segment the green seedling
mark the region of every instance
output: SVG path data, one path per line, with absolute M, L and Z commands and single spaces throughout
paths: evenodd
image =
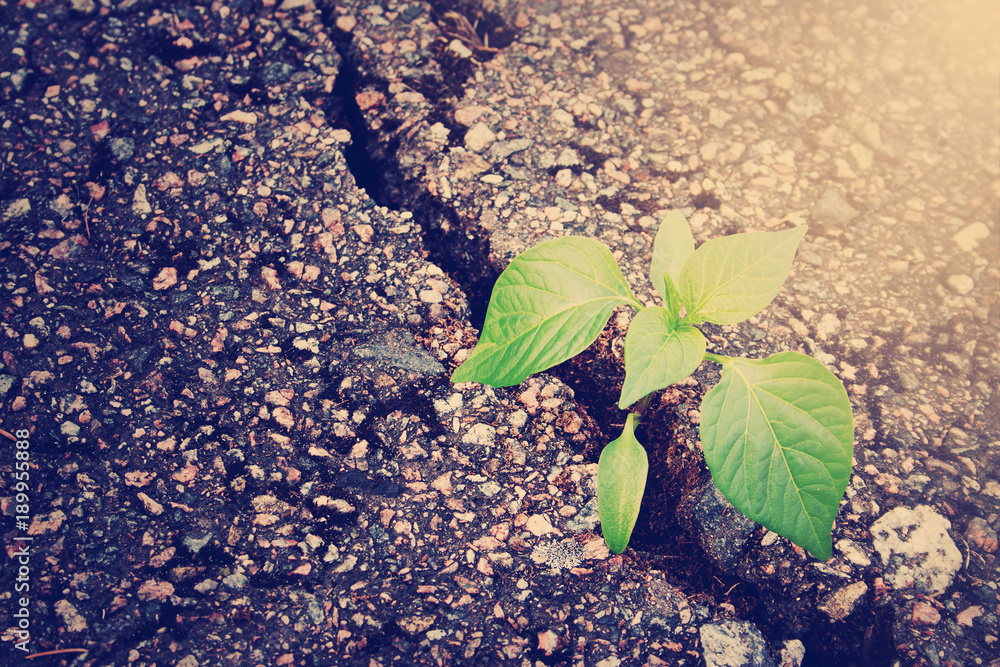
M 789 273 L 797 247 L 808 229 L 804 226 L 777 232 L 742 233 L 710 240 L 697 248 L 685 218 L 677 211 L 665 216 L 654 243 L 650 279 L 665 305 L 646 307 L 637 299 L 608 248 L 595 239 L 573 236 L 544 241 L 515 258 L 495 283 L 480 339 L 469 357 L 452 375 L 452 382 L 475 381 L 496 387 L 513 386 L 584 351 L 598 336 L 616 307 L 627 304 L 637 310 L 624 339 L 625 375 L 618 408 L 630 408 L 622 435 L 604 448 L 598 466 L 598 507 L 605 541 L 612 552 L 621 553 L 627 546 L 638 516 L 648 468 L 647 454 L 633 433 L 653 393 L 689 376 L 705 360 L 722 365 L 721 381 L 704 396 L 699 433 L 713 481 L 731 503 L 746 516 L 826 561 L 832 554 L 831 530 L 851 472 L 854 427 L 850 403 L 843 384 L 819 361 L 798 352 L 782 352 L 764 359 L 731 358 L 707 352 L 707 340 L 698 327 L 705 322 L 731 326 L 757 314 L 773 300 Z

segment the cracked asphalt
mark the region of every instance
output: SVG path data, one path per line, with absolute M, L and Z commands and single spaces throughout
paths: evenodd
M 0 290 L 0 452 L 6 559 L 0 574 L 0 630 L 10 662 L 53 651 L 47 661 L 85 665 L 530 664 L 997 665 L 997 531 L 1000 527 L 1000 187 L 1000 15 L 991 2 L 734 2 L 721 5 L 660 2 L 187 2 L 73 1 L 0 3 Z M 683 210 L 699 242 L 722 234 L 810 225 L 791 276 L 773 305 L 744 325 L 705 329 L 715 351 L 756 356 L 794 348 L 816 356 L 845 381 L 856 415 L 855 467 L 834 531 L 835 557 L 823 564 L 763 528 L 740 522 L 707 482 L 697 431 L 699 397 L 715 380 L 709 367 L 662 394 L 647 438 L 662 460 L 645 491 L 651 509 L 627 553 L 613 557 L 603 545 L 595 500 L 596 456 L 619 418 L 599 403 L 620 379 L 621 341 L 631 313 L 621 310 L 583 360 L 503 390 L 447 382 L 472 348 L 492 280 L 517 253 L 546 238 L 568 234 L 596 236 L 611 248 L 640 299 L 654 303 L 645 273 L 661 215 Z

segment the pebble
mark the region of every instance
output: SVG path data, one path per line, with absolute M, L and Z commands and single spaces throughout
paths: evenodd
M 966 226 L 954 235 L 952 239 L 963 251 L 970 252 L 979 247 L 979 241 L 988 238 L 990 234 L 989 229 L 983 222 L 977 222 Z
M 712 108 L 709 112 L 709 117 L 708 122 L 715 127 L 721 129 L 732 119 L 732 114 L 720 109 Z
M 152 213 L 152 208 L 149 203 L 146 196 L 146 188 L 144 184 L 139 184 L 136 189 L 134 195 L 132 209 L 135 214 L 140 216 L 144 216 Z
M 455 110 L 454 115 L 455 121 L 460 124 L 467 127 L 471 127 L 473 123 L 485 114 L 491 111 L 489 107 L 481 105 L 475 105 L 473 106 L 463 107 Z
M 153 281 L 154 290 L 160 291 L 170 288 L 178 282 L 178 274 L 176 268 L 170 267 L 164 267 Z
M 126 162 L 133 157 L 135 149 L 135 141 L 130 138 L 121 138 L 117 137 L 110 139 L 109 144 L 110 150 L 115 160 L 120 163 Z
M 922 505 L 912 509 L 904 506 L 898 507 L 887 513 L 873 523 L 870 530 L 873 540 L 873 546 L 880 555 L 885 571 L 884 579 L 894 589 L 914 588 L 919 591 L 930 594 L 941 594 L 948 588 L 962 564 L 962 555 L 948 533 L 951 523 L 929 506 Z
M 856 142 L 851 144 L 848 150 L 857 168 L 863 172 L 871 168 L 873 164 L 873 151 L 867 147 Z
M 75 633 L 82 632 L 87 629 L 88 625 L 84 617 L 78 611 L 74 605 L 67 600 L 63 599 L 56 602 L 54 608 L 59 615 L 66 627 L 67 631 Z
M 336 20 L 336 24 L 337 28 L 344 32 L 350 32 L 355 28 L 357 21 L 355 17 L 351 15 L 345 15 L 343 16 L 339 16 Z
M 975 284 L 973 280 L 970 276 L 963 274 L 956 274 L 948 277 L 947 283 L 950 289 L 956 293 L 963 296 L 968 294 L 973 291 Z
M 443 295 L 439 291 L 432 289 L 421 290 L 418 296 L 421 301 L 427 303 L 440 303 L 443 299 Z
M 276 407 L 273 412 L 273 417 L 276 422 L 285 428 L 289 429 L 293 427 L 295 422 L 292 414 L 288 408 L 284 407 Z
M 838 190 L 828 189 L 812 208 L 813 215 L 817 220 L 840 226 L 845 225 L 853 220 L 859 215 L 859 211 L 852 207 Z
M 980 517 L 973 517 L 968 524 L 965 535 L 968 540 L 978 548 L 990 553 L 995 553 L 998 549 L 998 534 L 989 524 L 986 520 Z
M 22 342 L 25 349 L 33 349 L 37 347 L 40 343 L 39 339 L 32 333 L 28 333 L 23 336 Z
M 832 621 L 841 621 L 847 618 L 856 608 L 859 602 L 867 592 L 868 588 L 867 584 L 859 581 L 843 587 L 830 594 L 818 605 L 818 609 L 828 615 Z
M 984 615 L 983 606 L 975 605 L 967 608 L 961 612 L 956 617 L 956 621 L 961 625 L 968 627 L 973 627 L 974 621 L 977 618 Z
M 157 502 L 146 494 L 141 492 L 137 494 L 137 496 L 143 504 L 146 510 L 152 515 L 157 516 L 163 513 L 164 509 L 163 505 Z
M 820 97 L 812 93 L 801 93 L 792 97 L 788 102 L 787 107 L 788 111 L 801 120 L 807 120 L 823 112 L 825 108 Z
M 918 601 L 913 608 L 911 619 L 914 625 L 935 625 L 940 622 L 941 617 L 940 613 L 929 603 L 922 601 Z
M 488 447 L 493 446 L 496 436 L 496 428 L 490 425 L 481 423 L 476 423 L 462 437 L 462 442 L 479 446 Z
M 706 667 L 762 666 L 774 664 L 767 652 L 767 643 L 760 631 L 751 622 L 727 620 L 716 623 L 702 625 L 699 631 L 704 653 L 704 659 Z
M 552 525 L 548 518 L 541 514 L 537 514 L 529 517 L 524 527 L 535 536 L 541 536 L 551 532 L 560 535 L 563 534 Z

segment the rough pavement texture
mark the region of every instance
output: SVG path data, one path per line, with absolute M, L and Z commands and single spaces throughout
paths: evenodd
M 78 664 L 666 664 L 788 664 L 860 660 L 866 664 L 985 664 L 997 648 L 998 423 L 998 62 L 987 32 L 997 10 L 965 2 L 876 7 L 835 2 L 782 8 L 772 1 L 723 7 L 664 2 L 511 4 L 242 2 L 209 5 L 81 2 L 0 4 L 2 347 L 0 427 L 28 445 L 2 437 L 6 560 L 0 576 L 5 652 L 87 649 Z M 821 564 L 770 532 L 718 527 L 733 510 L 682 520 L 701 545 L 728 530 L 740 538 L 717 547 L 704 579 L 686 580 L 669 571 L 691 569 L 666 547 L 610 557 L 600 537 L 594 499 L 595 447 L 609 437 L 564 382 L 547 373 L 507 390 L 449 385 L 448 376 L 476 342 L 471 322 L 486 280 L 523 249 L 548 236 L 586 233 L 609 244 L 641 297 L 653 300 L 645 275 L 659 213 L 684 209 L 699 240 L 733 232 L 810 224 L 792 276 L 774 304 L 747 325 L 707 331 L 721 352 L 754 355 L 801 348 L 830 365 L 849 386 L 858 424 L 855 473 L 834 532 L 835 558 Z M 694 422 L 710 371 L 663 395 L 663 404 Z M 628 312 L 610 326 L 601 365 L 614 367 Z M 697 430 L 681 418 L 678 446 L 697 460 Z M 28 592 L 15 593 L 22 544 L 28 544 Z M 26 502 L 13 484 L 28 459 Z M 19 610 L 28 609 L 30 639 L 18 632 Z M 704 495 L 681 506 L 708 507 Z

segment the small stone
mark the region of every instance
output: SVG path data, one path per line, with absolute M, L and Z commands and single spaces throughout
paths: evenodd
M 73 422 L 67 421 L 62 424 L 60 429 L 62 434 L 72 437 L 76 437 L 80 433 L 81 427 Z
M 847 560 L 854 564 L 866 567 L 870 565 L 871 561 L 867 554 L 858 543 L 852 541 L 847 539 L 841 539 L 836 544 L 837 550 L 844 554 Z
M 496 436 L 496 428 L 490 425 L 481 423 L 476 423 L 462 436 L 462 442 L 483 447 L 491 447 L 494 445 Z
M 810 31 L 815 39 L 821 42 L 828 43 L 836 43 L 841 40 L 830 29 L 830 28 L 824 25 L 816 25 Z
M 846 225 L 859 215 L 859 211 L 853 208 L 839 191 L 832 189 L 828 189 L 813 207 L 812 214 L 818 221 L 834 225 Z
M 76 633 L 81 632 L 87 629 L 88 625 L 84 617 L 81 616 L 76 608 L 68 601 L 64 599 L 56 602 L 54 606 L 55 611 L 59 615 L 66 627 L 67 631 Z
M 434 304 L 435 303 L 439 303 L 443 300 L 443 296 L 439 291 L 432 289 L 419 291 L 419 298 L 422 302 Z
M 207 545 L 213 538 L 213 533 L 208 533 L 200 538 L 194 538 L 189 536 L 184 538 L 182 543 L 195 555 L 199 553 L 201 549 Z
M 974 281 L 970 276 L 963 274 L 949 275 L 947 282 L 950 289 L 956 293 L 963 296 L 968 294 L 974 289 L 975 285 Z
M 468 131 L 465 136 L 465 149 L 478 153 L 486 149 L 495 141 L 496 137 L 486 124 L 481 122 L 476 122 Z
M 4 213 L 4 221 L 24 216 L 31 211 L 31 206 L 30 201 L 26 198 L 16 200 L 8 206 Z
M 449 471 L 441 475 L 431 482 L 431 487 L 444 495 L 449 496 L 453 494 L 453 488 L 451 480 L 451 472 Z
M 782 72 L 775 77 L 772 82 L 776 87 L 785 90 L 790 90 L 794 83 L 794 78 L 789 72 Z
M 979 246 L 979 241 L 988 238 L 990 234 L 989 229 L 983 222 L 977 222 L 968 225 L 954 235 L 952 239 L 963 251 L 970 252 Z
M 704 659 L 706 667 L 769 667 L 774 664 L 768 653 L 766 640 L 756 626 L 746 621 L 727 620 L 717 623 L 702 625 L 699 630 L 701 642 L 704 650 Z
M 825 108 L 821 98 L 817 95 L 813 93 L 801 93 L 794 96 L 788 101 L 787 110 L 801 120 L 807 120 L 823 112 Z
M 551 522 L 543 514 L 537 514 L 529 517 L 524 527 L 535 536 L 541 536 L 551 532 L 561 536 L 561 532 L 552 526 Z
M 295 421 L 293 416 L 289 409 L 285 407 L 276 407 L 273 412 L 273 418 L 278 424 L 287 429 L 291 429 L 294 425 Z
M 998 548 L 998 534 L 989 524 L 986 520 L 980 517 L 974 517 L 970 521 L 965 534 L 966 539 L 978 548 L 990 553 L 995 553 Z
M 133 139 L 129 138 L 120 138 L 116 137 L 111 139 L 109 143 L 110 150 L 115 160 L 120 163 L 126 162 L 133 157 L 135 149 L 135 143 Z
M 715 127 L 721 129 L 730 121 L 733 115 L 721 109 L 713 108 L 709 110 L 709 117 L 708 122 Z
M 218 587 L 218 582 L 210 579 L 206 579 L 201 582 L 195 585 L 194 588 L 197 592 L 204 594 L 208 593 L 214 590 Z
M 157 516 L 163 513 L 164 509 L 162 505 L 151 498 L 146 494 L 141 492 L 137 494 L 137 496 L 143 504 L 146 510 L 152 515 Z
M 336 21 L 337 28 L 344 32 L 350 32 L 355 28 L 357 21 L 355 17 L 351 15 L 345 15 L 337 17 Z
M 956 621 L 961 625 L 968 627 L 973 627 L 974 619 L 984 615 L 982 606 L 975 605 L 977 606 L 971 606 L 956 615 Z
M 867 147 L 856 142 L 851 144 L 848 150 L 857 168 L 863 172 L 871 168 L 873 163 L 873 151 Z
M 154 290 L 160 291 L 170 288 L 178 282 L 178 274 L 176 268 L 170 267 L 164 267 L 153 281 Z
M 780 652 L 780 662 L 778 667 L 800 667 L 805 657 L 805 647 L 802 641 L 798 639 L 791 639 L 784 642 Z
M 136 215 L 143 216 L 152 213 L 152 208 L 147 199 L 145 185 L 139 184 L 136 189 L 134 195 L 132 209 Z
M 841 621 L 847 618 L 854 610 L 869 588 L 864 582 L 856 582 L 839 589 L 830 594 L 818 605 L 819 609 L 825 613 L 834 621 Z
M 271 267 L 263 267 L 261 271 L 261 275 L 268 287 L 275 290 L 281 290 L 281 285 L 277 275 L 277 271 Z
M 948 588 L 962 564 L 962 555 L 948 533 L 951 523 L 928 506 L 922 505 L 913 509 L 904 506 L 898 507 L 882 516 L 872 524 L 870 531 L 875 549 L 880 555 L 885 571 L 884 579 L 894 590 L 912 588 L 928 594 L 941 594 Z
M 912 622 L 916 625 L 936 625 L 941 619 L 940 613 L 931 605 L 923 601 L 919 601 L 913 606 L 912 617 Z
M 29 333 L 23 336 L 22 342 L 25 349 L 33 349 L 37 347 L 40 343 L 39 339 L 33 334 Z
M 546 656 L 551 656 L 558 648 L 558 635 L 551 630 L 537 633 L 538 643 L 538 649 L 544 652 Z
M 458 57 L 463 59 L 467 59 L 473 57 L 473 52 L 466 46 L 464 42 L 456 38 L 451 41 L 448 46 L 448 49 Z
M 471 127 L 473 123 L 485 114 L 491 111 L 491 108 L 483 105 L 475 105 L 456 109 L 454 113 L 454 117 L 456 122 L 466 127 Z

